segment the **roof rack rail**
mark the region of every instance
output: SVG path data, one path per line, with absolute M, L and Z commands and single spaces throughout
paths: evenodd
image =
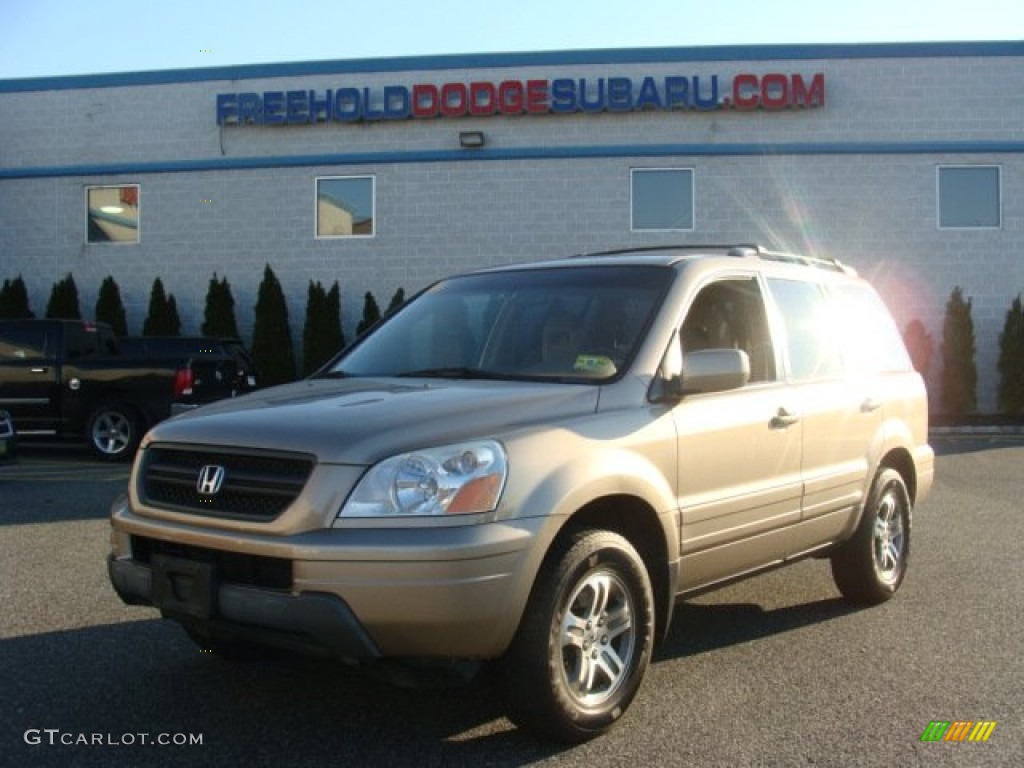
M 663 251 L 689 250 L 694 251 L 720 251 L 729 252 L 744 249 L 757 251 L 760 247 L 755 244 L 673 244 L 625 247 L 614 249 L 574 254 L 571 258 L 585 258 L 624 255 L 635 253 L 647 253 Z
M 834 258 L 824 258 L 786 252 L 769 250 L 758 246 L 753 253 L 738 253 L 730 255 L 743 255 L 756 256 L 764 260 L 796 264 L 855 275 L 856 271 Z
M 856 275 L 856 270 L 833 258 L 824 258 L 771 250 L 754 243 L 720 244 L 675 244 L 627 247 L 593 252 L 576 253 L 572 258 L 586 258 L 648 253 L 663 251 L 676 251 L 680 250 L 722 252 L 731 257 L 746 258 L 759 258 L 765 260 L 801 265 Z

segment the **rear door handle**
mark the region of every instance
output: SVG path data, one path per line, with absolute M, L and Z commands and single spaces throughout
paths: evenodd
M 784 429 L 799 422 L 800 418 L 798 414 L 791 412 L 784 408 L 779 408 L 778 413 L 770 420 L 770 427 L 773 429 Z
M 50 370 L 46 367 L 33 367 L 29 369 L 30 373 L 37 374 L 45 374 Z

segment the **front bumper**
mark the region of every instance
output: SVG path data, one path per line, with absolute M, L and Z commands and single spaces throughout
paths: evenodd
M 267 536 L 201 528 L 135 515 L 124 499 L 116 501 L 112 514 L 114 552 L 108 562 L 110 581 L 125 603 L 156 605 L 165 615 L 208 633 L 289 646 L 306 646 L 347 658 L 496 658 L 505 651 L 519 623 L 537 567 L 535 541 L 545 523 L 544 518 L 503 523 L 487 523 L 456 527 L 323 529 L 293 536 Z M 273 559 L 290 565 L 290 585 L 271 588 L 255 583 L 239 583 L 217 563 L 222 552 L 233 558 Z M 133 553 L 144 542 L 147 550 L 173 553 L 172 564 Z M 189 562 L 203 563 L 201 573 L 189 574 Z
M 165 615 L 189 625 L 201 625 L 219 636 L 235 639 L 249 639 L 299 649 L 321 650 L 343 658 L 359 659 L 380 657 L 380 652 L 344 601 L 331 594 L 304 593 L 298 596 L 243 586 L 222 583 L 217 585 L 215 597 L 210 604 L 215 607 L 213 615 L 202 617 L 193 615 L 187 609 L 163 606 Z M 153 568 L 129 560 L 117 559 L 111 555 L 108 559 L 108 573 L 114 589 L 125 603 L 153 605 Z

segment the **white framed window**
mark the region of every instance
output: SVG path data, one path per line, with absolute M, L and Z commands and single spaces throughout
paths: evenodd
M 138 243 L 140 238 L 140 184 L 124 184 L 123 185 L 89 186 L 85 187 L 86 227 L 86 242 L 92 244 L 117 243 L 125 244 Z
M 321 177 L 316 179 L 316 238 L 374 237 L 375 233 L 375 177 L 368 175 L 363 176 Z
M 631 172 L 631 231 L 691 231 L 695 229 L 694 196 L 694 170 L 687 168 L 633 168 Z
M 960 165 L 956 166 L 937 166 L 937 220 L 939 229 L 997 229 L 1001 227 L 1001 167 L 996 165 Z

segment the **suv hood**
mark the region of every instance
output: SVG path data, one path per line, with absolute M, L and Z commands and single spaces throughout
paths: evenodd
M 150 433 L 147 440 L 315 453 L 320 462 L 367 465 L 409 450 L 467 440 L 495 437 L 538 423 L 549 424 L 596 411 L 600 387 L 589 385 L 480 381 L 365 379 L 335 380 L 311 379 L 260 391 L 239 398 L 224 400 L 159 424 Z

